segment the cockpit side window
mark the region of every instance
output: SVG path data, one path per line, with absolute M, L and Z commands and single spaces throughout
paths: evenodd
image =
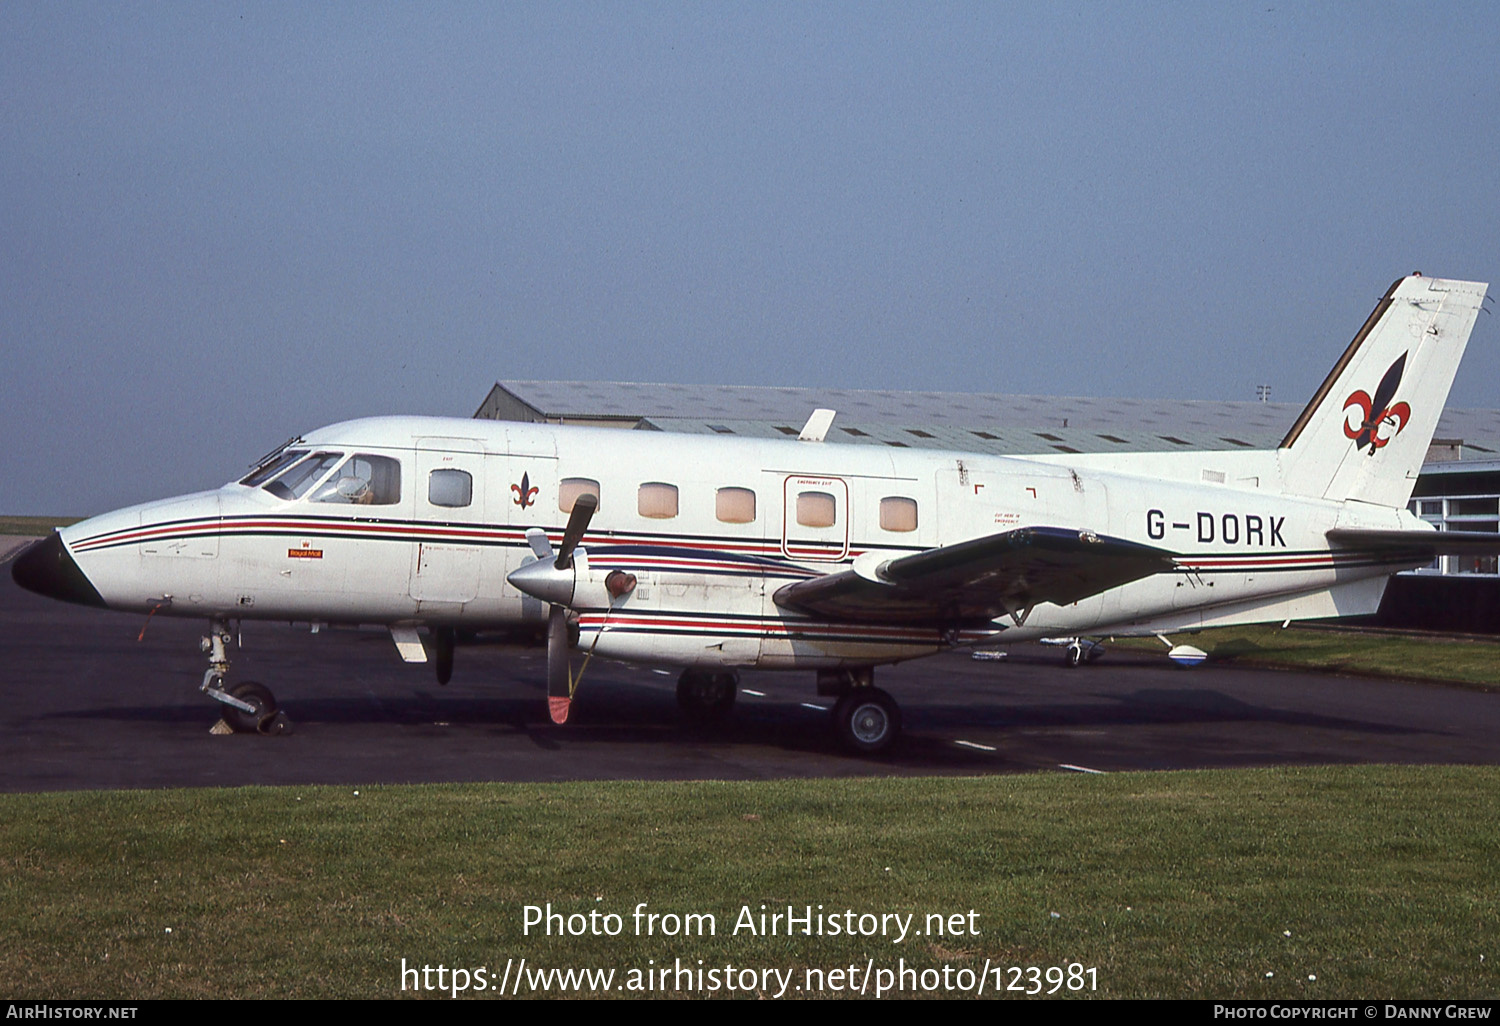
M 340 452 L 319 452 L 308 456 L 279 475 L 263 487 L 266 491 L 280 498 L 290 500 L 302 498 L 344 455 Z
M 255 469 L 251 474 L 240 480 L 239 484 L 251 487 L 258 487 L 307 454 L 308 450 L 304 449 L 282 450 Z
M 358 453 L 353 455 L 311 495 L 311 502 L 365 505 L 390 505 L 399 503 L 401 494 L 399 461 L 393 458 L 369 454 Z

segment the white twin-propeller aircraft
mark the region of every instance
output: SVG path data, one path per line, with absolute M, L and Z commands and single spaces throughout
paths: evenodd
M 23 587 L 64 600 L 139 613 L 209 620 L 203 692 L 219 702 L 231 727 L 275 733 L 288 725 L 265 686 L 228 680 L 232 620 L 252 619 L 386 625 L 406 661 L 434 660 L 440 682 L 451 675 L 455 631 L 546 628 L 550 715 L 563 723 L 575 688 L 570 650 L 637 663 L 682 667 L 678 698 L 689 714 L 718 717 L 733 705 L 740 667 L 816 671 L 818 693 L 838 696 L 833 718 L 842 740 L 861 753 L 884 751 L 901 731 L 897 704 L 873 684 L 873 668 L 958 646 L 1086 635 L 1150 636 L 1205 627 L 1373 613 L 1391 573 L 1428 564 L 1438 553 L 1496 552 L 1496 535 L 1436 532 L 1405 509 L 1487 286 L 1415 275 L 1393 284 L 1276 450 L 1003 457 L 823 443 L 833 413 L 815 412 L 799 440 L 759 440 L 457 419 L 390 417 L 341 422 L 289 441 L 243 478 L 219 489 L 118 510 L 60 530 L 16 559 L 12 576 Z

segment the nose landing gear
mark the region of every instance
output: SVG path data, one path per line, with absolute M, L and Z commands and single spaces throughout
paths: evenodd
M 235 638 L 230 634 L 227 621 L 215 618 L 210 621 L 210 633 L 201 640 L 201 648 L 208 656 L 209 665 L 199 689 L 223 705 L 222 718 L 224 723 L 235 733 L 288 734 L 292 731 L 291 721 L 277 707 L 274 696 L 270 690 L 257 682 L 245 681 L 225 690 L 225 682 L 229 668 L 228 647 Z

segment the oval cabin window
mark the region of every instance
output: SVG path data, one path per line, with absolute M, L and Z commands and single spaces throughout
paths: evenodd
M 880 527 L 884 530 L 894 532 L 909 532 L 917 530 L 917 501 L 904 497 L 886 497 L 880 501 Z
M 834 526 L 836 522 L 836 500 L 832 494 L 821 492 L 802 492 L 797 495 L 796 508 L 796 519 L 798 524 L 806 527 L 825 528 Z
M 578 498 L 585 494 L 592 494 L 597 500 L 600 495 L 600 486 L 597 480 L 583 478 L 565 478 L 559 483 L 558 500 L 560 510 L 565 513 L 571 513 Z
M 723 487 L 716 491 L 716 517 L 720 522 L 741 524 L 754 522 L 756 518 L 756 494 L 751 489 L 736 487 Z
M 678 514 L 678 489 L 675 485 L 659 482 L 650 482 L 641 485 L 638 492 L 638 514 L 643 517 L 657 519 L 666 519 L 675 518 Z

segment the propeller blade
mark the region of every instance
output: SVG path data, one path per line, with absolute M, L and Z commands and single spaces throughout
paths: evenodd
M 533 527 L 526 531 L 525 538 L 533 553 L 538 560 L 545 560 L 554 558 L 554 554 L 545 531 L 539 527 Z
M 573 551 L 582 539 L 592 518 L 598 507 L 598 497 L 591 494 L 583 494 L 576 499 L 554 564 L 556 569 L 563 570 L 571 568 Z
M 569 649 L 569 636 L 565 606 L 550 605 L 547 642 L 547 681 L 549 712 L 553 723 L 564 724 L 568 717 L 571 701 L 569 690 L 570 660 Z

